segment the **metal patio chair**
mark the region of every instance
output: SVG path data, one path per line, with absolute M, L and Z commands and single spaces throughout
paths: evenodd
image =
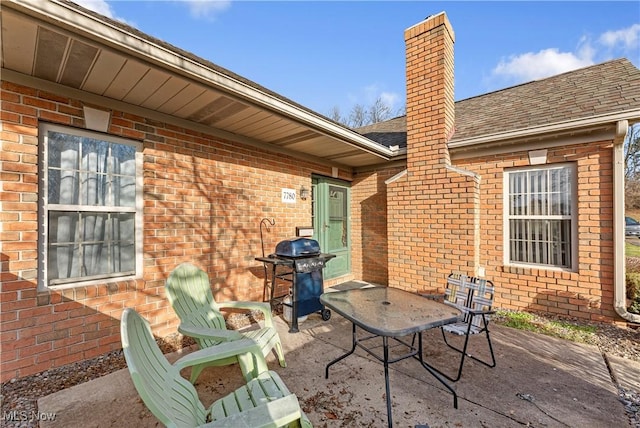
M 489 327 L 490 315 L 496 312 L 492 308 L 494 297 L 494 284 L 490 281 L 483 278 L 472 277 L 458 273 L 453 273 L 448 276 L 444 295 L 440 296 L 445 304 L 457 308 L 462 314 L 459 322 L 445 325 L 441 327 L 442 335 L 446 345 L 461 354 L 460 364 L 455 378 L 436 369 L 441 375 L 454 382 L 460 380 L 466 356 L 488 367 L 496 367 L 496 361 L 490 337 Z M 469 340 L 471 335 L 484 334 L 486 339 L 490 355 L 490 361 L 475 356 L 468 353 Z M 459 348 L 450 343 L 447 338 L 447 333 L 461 336 L 465 336 L 463 347 Z M 434 295 L 425 295 L 425 297 L 434 298 Z
M 232 301 L 217 303 L 214 299 L 206 272 L 190 263 L 183 263 L 172 272 L 166 282 L 165 288 L 169 302 L 180 319 L 179 332 L 194 339 L 201 349 L 228 342 L 244 339 L 251 339 L 258 345 L 265 357 L 275 348 L 281 368 L 286 366 L 281 340 L 273 323 L 270 304 L 263 302 L 241 301 Z M 264 327 L 253 330 L 247 330 L 242 332 L 227 329 L 224 317 L 220 309 L 227 308 L 250 310 L 260 310 L 264 316 Z M 255 375 L 255 363 L 234 357 L 228 359 L 215 361 L 210 365 L 227 365 L 238 362 L 246 381 L 250 380 Z M 195 382 L 204 366 L 198 366 L 192 370 L 191 381 Z
M 277 373 L 266 369 L 266 364 L 260 350 L 252 340 L 246 339 L 230 342 L 196 351 L 181 358 L 171 365 L 162 353 L 153 336 L 148 322 L 130 307 L 123 312 L 121 324 L 121 336 L 124 356 L 134 385 L 144 403 L 154 416 L 167 427 L 295 427 L 311 427 L 311 423 L 301 409 L 296 395 L 291 393 Z M 199 398 L 195 387 L 180 375 L 180 370 L 220 359 L 224 360 L 248 352 L 257 360 L 261 360 L 260 366 L 265 369 L 254 378 L 238 389 L 214 402 L 210 408 L 205 408 Z

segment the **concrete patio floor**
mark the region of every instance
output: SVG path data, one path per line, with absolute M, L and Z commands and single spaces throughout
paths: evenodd
M 458 394 L 459 408 L 454 410 L 452 395 L 413 358 L 390 365 L 390 376 L 394 427 L 508 427 L 519 426 L 550 427 L 625 427 L 630 425 L 610 371 L 610 367 L 618 384 L 627 389 L 640 390 L 640 364 L 619 358 L 604 358 L 597 348 L 493 324 L 491 332 L 498 367 L 491 369 L 467 359 L 461 380 L 453 385 Z M 273 354 L 268 357 L 269 367 L 279 373 L 291 391 L 297 395 L 303 409 L 316 427 L 387 427 L 383 365 L 361 350 L 332 366 L 329 379 L 324 379 L 325 365 L 351 347 L 351 324 L 335 313 L 326 323 L 318 314 L 311 314 L 300 326 L 300 333 L 288 333 L 288 326 L 280 316 L 275 319 L 282 340 L 288 367 L 280 368 Z M 142 403 L 130 379 L 126 369 L 39 399 L 38 408 L 41 415 L 55 415 L 55 421 L 40 421 L 40 427 L 155 427 L 161 425 Z M 238 365 L 205 369 L 196 386 L 203 404 L 207 405 L 243 383 Z M 428 362 L 450 373 L 455 369 L 458 355 L 445 346 L 437 329 L 425 333 L 425 354 Z M 486 344 L 481 337 L 472 337 L 472 352 Z

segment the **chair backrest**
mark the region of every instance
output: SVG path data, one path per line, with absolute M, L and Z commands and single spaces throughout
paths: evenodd
M 470 277 L 464 274 L 456 273 L 451 273 L 447 279 L 447 285 L 445 289 L 445 303 L 449 305 L 453 306 L 462 311 L 464 322 L 468 322 L 470 317 L 469 310 L 486 311 L 491 310 L 494 298 L 494 284 L 487 279 L 475 277 Z M 480 327 L 483 321 L 480 317 L 473 317 L 473 324 Z
M 166 426 L 194 427 L 206 423 L 206 410 L 200 401 L 194 386 L 181 376 L 178 370 L 171 365 L 162 353 L 155 340 L 147 321 L 131 308 L 126 308 L 123 313 L 121 324 L 121 336 L 124 356 L 133 382 L 140 396 L 150 411 Z
M 171 273 L 166 282 L 165 289 L 169 302 L 182 323 L 193 326 L 220 329 L 226 329 L 225 319 L 213 297 L 208 276 L 203 270 L 190 263 L 182 263 Z M 198 343 L 201 348 L 212 346 L 219 343 L 210 339 L 197 339 Z

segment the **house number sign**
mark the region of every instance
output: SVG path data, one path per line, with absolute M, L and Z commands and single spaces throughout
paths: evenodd
M 281 194 L 282 202 L 285 203 L 296 203 L 296 191 L 293 189 L 289 189 L 283 188 Z

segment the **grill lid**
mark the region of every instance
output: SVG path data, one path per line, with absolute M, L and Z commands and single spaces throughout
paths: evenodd
M 280 242 L 276 245 L 275 254 L 280 257 L 296 258 L 297 257 L 311 257 L 320 254 L 320 247 L 318 241 L 307 238 L 299 237 L 297 238 L 289 239 Z

